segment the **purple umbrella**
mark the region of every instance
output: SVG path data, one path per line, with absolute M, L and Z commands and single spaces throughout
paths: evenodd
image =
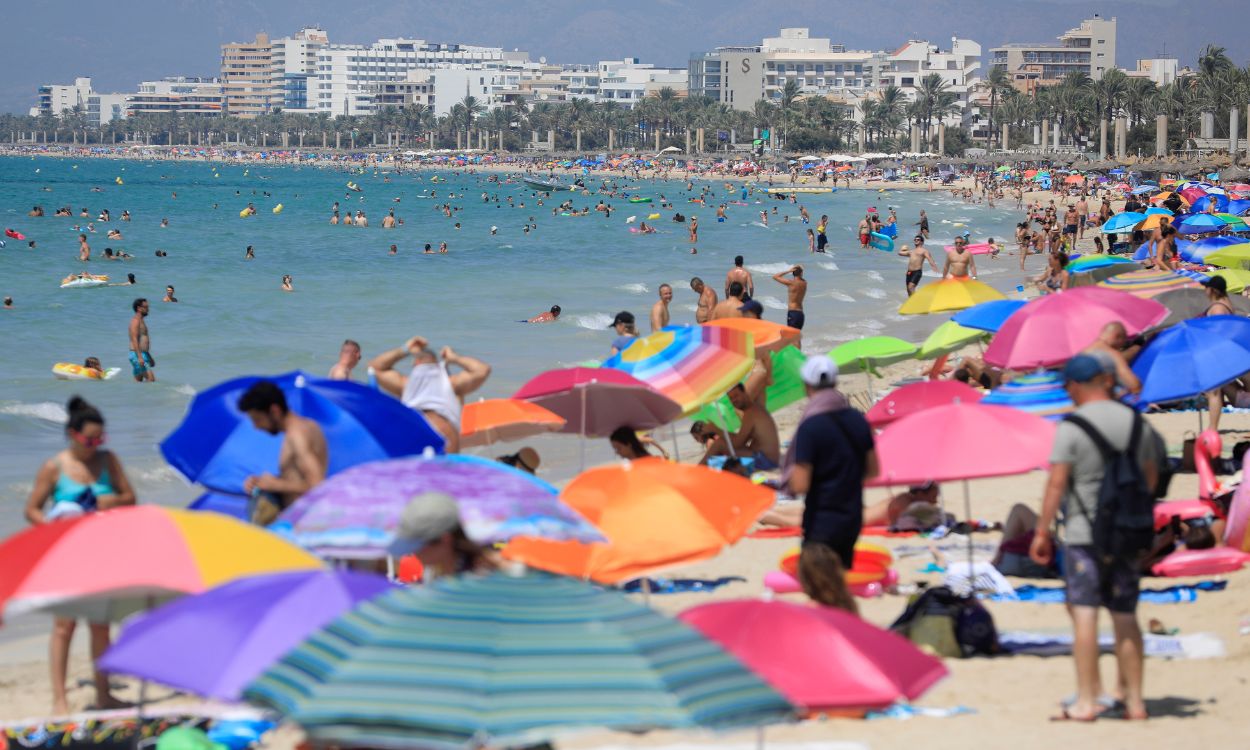
M 346 571 L 312 570 L 243 578 L 194 596 L 185 597 L 129 621 L 118 640 L 97 663 L 102 670 L 131 675 L 208 697 L 232 701 L 239 700 L 242 689 L 276 661 L 314 632 L 362 602 L 393 588 L 385 578 L 371 574 Z
M 564 541 L 595 542 L 606 541 L 596 528 L 558 498 L 557 488 L 523 471 L 476 456 L 455 454 L 451 455 L 393 459 L 362 464 L 332 476 L 284 511 L 269 529 L 320 556 L 343 559 L 383 559 L 396 534 L 401 511 L 415 496 L 428 492 L 444 493 L 456 500 L 464 532 L 471 540 L 488 545 L 522 535 Z

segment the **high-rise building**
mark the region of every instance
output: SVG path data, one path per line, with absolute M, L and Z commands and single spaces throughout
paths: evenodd
M 126 96 L 126 110 L 128 115 L 165 113 L 187 115 L 221 116 L 223 108 L 223 91 L 220 79 L 210 78 L 177 76 L 139 83 L 138 92 Z
M 1001 69 L 1007 73 L 1018 90 L 1028 93 L 1040 86 L 1054 85 L 1071 73 L 1083 73 L 1093 80 L 1100 80 L 1106 72 L 1116 66 L 1116 18 L 1105 19 L 1096 14 L 1093 18 L 1082 21 L 1080 25 L 1060 36 L 1056 43 L 1013 43 L 991 49 L 991 69 Z
M 932 75 L 938 75 L 945 91 L 954 95 L 957 114 L 942 119 L 946 124 L 974 128 L 979 109 L 974 102 L 981 69 L 981 45 L 974 41 L 952 37 L 950 49 L 944 50 L 924 40 L 910 40 L 896 50 L 884 55 L 885 64 L 878 66 L 877 89 L 883 89 L 891 85 L 897 86 L 911 102 L 915 100 L 926 78 Z
M 88 101 L 93 92 L 91 77 L 80 77 L 75 79 L 73 84 L 46 84 L 39 87 L 38 92 L 38 104 L 30 110 L 30 116 L 38 116 L 44 114 L 58 116 L 63 112 L 79 106 L 85 110 L 88 105 Z
M 316 110 L 316 82 L 317 52 L 329 43 L 327 33 L 317 27 L 306 27 L 291 37 L 275 40 L 272 44 L 272 72 L 271 87 L 274 93 L 273 109 L 280 108 L 287 111 L 311 112 Z
M 127 114 L 126 110 L 128 95 L 120 93 L 107 94 L 92 92 L 88 97 L 86 109 L 88 121 L 94 126 L 102 127 L 112 121 L 124 119 Z
M 223 110 L 227 115 L 245 118 L 251 118 L 270 112 L 276 98 L 281 102 L 281 95 L 273 86 L 273 47 L 267 34 L 259 33 L 252 42 L 237 43 L 233 42 L 221 45 L 221 77 L 223 100 Z

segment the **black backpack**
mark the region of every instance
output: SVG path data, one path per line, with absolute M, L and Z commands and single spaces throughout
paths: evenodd
M 892 631 L 902 635 L 918 646 L 938 655 L 951 658 L 965 658 L 977 655 L 994 655 L 1001 651 L 996 628 L 991 615 L 976 598 L 959 596 L 946 586 L 936 586 L 927 588 L 910 599 L 906 609 L 890 627 Z
M 1116 560 L 1135 560 L 1151 548 L 1154 540 L 1154 513 L 1155 495 L 1148 487 L 1137 457 L 1138 447 L 1142 438 L 1143 421 L 1140 415 L 1132 411 L 1133 424 L 1128 445 L 1124 451 L 1116 451 L 1090 422 L 1075 414 L 1067 416 L 1065 420 L 1082 430 L 1094 443 L 1102 456 L 1105 468 L 1093 517 L 1080 497 L 1072 492 L 1081 513 L 1091 525 L 1094 547 L 1105 562 Z

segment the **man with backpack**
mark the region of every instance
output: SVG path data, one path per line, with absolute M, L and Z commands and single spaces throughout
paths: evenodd
M 1098 664 L 1098 608 L 1106 607 L 1111 614 L 1125 719 L 1147 718 L 1142 695 L 1143 643 L 1136 612 L 1140 581 L 1139 562 L 1152 545 L 1154 491 L 1159 478 L 1160 438 L 1137 412 L 1113 399 L 1116 366 L 1105 356 L 1098 353 L 1076 355 L 1064 368 L 1065 387 L 1078 409 L 1058 426 L 1050 460 L 1050 471 L 1030 556 L 1039 564 L 1049 564 L 1055 553 L 1051 530 L 1062 509 L 1063 545 L 1061 560 L 1067 587 L 1067 606 L 1074 625 L 1074 654 L 1078 687 L 1076 701 L 1064 709 L 1062 719 L 1093 721 L 1104 708 L 1098 704 L 1101 686 Z

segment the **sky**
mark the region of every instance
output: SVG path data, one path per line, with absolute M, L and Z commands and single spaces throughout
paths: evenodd
M 34 103 L 39 84 L 72 82 L 74 76 L 91 76 L 97 92 L 133 92 L 139 82 L 171 75 L 217 75 L 221 43 L 250 40 L 262 30 L 277 39 L 311 23 L 328 31 L 331 42 L 363 43 L 394 36 L 520 49 L 557 64 L 634 57 L 663 66 L 685 67 L 691 53 L 723 45 L 756 43 L 784 27 L 810 27 L 812 36 L 827 37 L 852 49 L 894 49 L 910 38 L 926 39 L 945 48 L 952 36 L 973 39 L 983 45 L 983 71 L 991 47 L 1010 42 L 1049 41 L 1094 13 L 1118 18 L 1118 65 L 1131 68 L 1137 58 L 1168 56 L 1192 65 L 1205 44 L 1222 45 L 1240 67 L 1250 62 L 1250 0 L 1203 0 L 1198 13 L 1171 0 L 617 0 L 607 3 L 590 0 L 441 0 L 437 1 L 373 0 L 124 0 L 96 7 L 75 0 L 5 1 L 6 35 L 0 50 L 0 111 L 25 113 Z

